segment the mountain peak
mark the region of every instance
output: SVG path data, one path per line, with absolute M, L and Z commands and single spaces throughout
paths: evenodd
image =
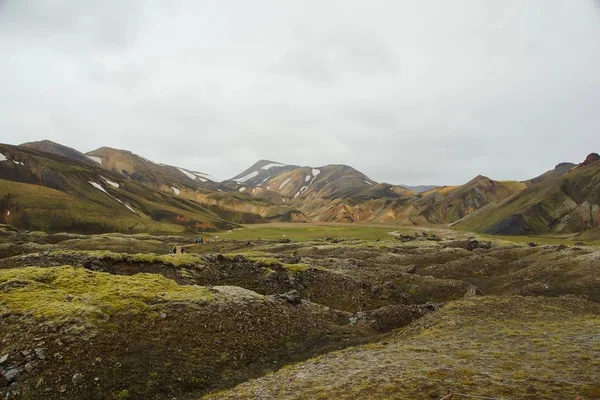
M 581 165 L 583 166 L 588 165 L 599 160 L 600 160 L 600 155 L 597 153 L 590 153 Z
M 83 163 L 90 165 L 97 165 L 82 153 L 72 148 L 46 139 L 47 140 L 36 141 L 23 143 L 18 146 L 20 147 L 27 148 L 65 157 Z

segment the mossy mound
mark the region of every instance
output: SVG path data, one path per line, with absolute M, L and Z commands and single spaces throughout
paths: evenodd
M 600 352 L 600 304 L 573 297 L 556 298 L 490 297 L 476 297 L 450 303 L 441 310 L 419 320 L 395 336 L 380 342 L 332 353 L 288 367 L 259 379 L 242 384 L 230 390 L 207 397 L 211 399 L 323 399 L 442 398 L 450 391 L 471 396 L 482 396 L 490 398 L 549 399 L 600 398 L 600 363 L 598 359 Z
M 266 372 L 287 362 L 299 360 L 326 350 L 364 342 L 365 330 L 348 324 L 348 314 L 305 302 L 293 306 L 277 296 L 266 297 L 245 289 L 227 286 L 205 287 L 188 285 L 182 286 L 171 280 L 155 274 L 137 274 L 133 276 L 120 276 L 67 266 L 42 268 L 30 267 L 0 270 L 0 355 L 9 354 L 8 363 L 1 368 L 18 371 L 17 390 L 24 399 L 55 399 L 76 398 L 99 399 L 111 398 L 127 391 L 132 399 L 158 399 L 198 395 L 207 390 L 231 385 Z M 36 357 L 37 352 L 44 353 L 44 357 Z

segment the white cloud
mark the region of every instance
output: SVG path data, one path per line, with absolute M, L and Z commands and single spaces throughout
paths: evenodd
M 558 0 L 505 1 L 473 0 L 419 2 L 409 1 L 332 1 L 279 2 L 268 0 L 249 2 L 214 2 L 141 0 L 96 2 L 91 0 L 20 1 L 0 2 L 0 53 L 11 54 L 0 63 L 0 123 L 1 141 L 13 143 L 49 139 L 86 151 L 105 146 L 128 149 L 155 161 L 226 178 L 236 175 L 261 158 L 289 164 L 321 166 L 332 162 L 352 165 L 379 182 L 459 184 L 480 173 L 499 179 L 527 179 L 562 161 L 577 161 L 600 148 L 600 123 L 596 115 L 600 98 L 600 48 L 592 38 L 600 37 L 600 9 L 595 1 L 566 2 Z

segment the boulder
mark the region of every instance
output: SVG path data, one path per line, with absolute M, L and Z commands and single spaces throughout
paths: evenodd
M 301 302 L 301 298 L 300 293 L 296 290 L 292 290 L 288 292 L 279 296 L 281 298 L 291 304 L 296 305 L 300 304 Z

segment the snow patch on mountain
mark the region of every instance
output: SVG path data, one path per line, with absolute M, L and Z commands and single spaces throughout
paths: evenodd
M 13 162 L 14 164 L 23 166 L 26 165 L 22 162 L 17 161 L 13 160 Z
M 239 192 L 243 192 L 247 189 L 245 187 L 241 187 L 240 189 L 239 187 Z
M 138 212 L 132 208 L 129 204 L 125 203 L 124 202 L 108 193 L 101 185 L 97 183 L 92 181 L 88 181 L 92 186 L 108 195 L 110 197 L 122 204 L 124 206 L 131 211 L 136 214 L 138 214 Z
M 315 178 L 322 172 L 318 169 L 314 169 L 313 167 L 312 172 L 312 173 Z
M 99 184 L 95 182 L 89 181 L 88 182 L 97 189 L 109 195 L 110 196 L 106 190 Z
M 236 182 L 241 183 L 245 182 L 259 175 L 259 171 L 254 171 L 241 178 L 235 180 Z
M 307 175 L 305 178 L 305 182 L 308 182 L 310 179 L 311 181 L 312 175 Z
M 173 187 L 171 187 L 171 188 L 176 195 L 180 195 L 181 192 L 180 189 Z
M 297 198 L 302 192 L 308 188 L 308 186 L 302 186 L 300 190 L 296 193 L 294 197 Z
M 177 169 L 189 178 L 193 180 L 195 180 L 197 178 L 196 175 L 193 174 L 186 170 L 179 168 L 177 168 Z
M 281 185 L 280 183 L 279 190 L 280 190 L 284 188 L 291 180 L 291 177 L 288 177 Z
M 213 182 L 220 182 L 222 181 L 218 179 L 211 175 L 203 173 L 197 172 L 193 172 L 194 174 L 200 178 L 203 178 L 209 180 Z
M 7 159 L 5 155 L 1 153 L 0 154 L 0 161 L 6 161 Z
M 285 165 L 278 163 L 270 163 L 262 167 L 260 169 L 267 170 L 274 167 L 282 167 Z
M 372 185 L 372 183 L 368 181 L 364 180 L 366 181 L 363 181 L 369 185 Z
M 115 188 L 119 188 L 121 186 L 118 183 L 111 181 L 108 179 L 102 176 L 99 177 L 106 182 L 106 183 Z
M 94 156 L 87 156 L 88 158 L 102 166 L 102 159 L 100 157 Z

